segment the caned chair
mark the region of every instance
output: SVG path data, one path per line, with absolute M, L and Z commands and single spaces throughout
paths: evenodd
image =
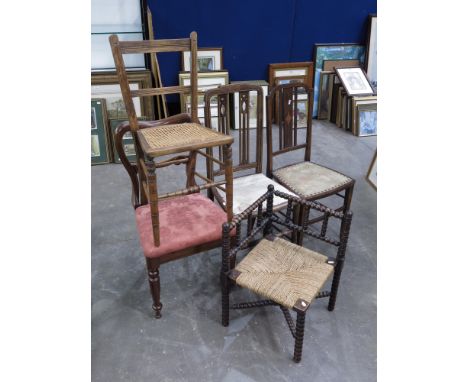
M 233 213 L 237 214 L 243 211 L 263 194 L 269 184 L 273 184 L 277 190 L 294 195 L 290 190 L 262 174 L 263 138 L 263 90 L 261 86 L 246 84 L 231 84 L 206 91 L 204 96 L 205 106 L 205 125 L 210 128 L 215 129 L 225 134 L 234 134 L 235 138 L 234 143 L 238 152 L 238 158 L 233 158 L 233 175 L 240 174 L 233 181 Z M 231 130 L 227 120 L 229 95 L 239 92 L 239 100 L 238 115 L 239 125 L 237 130 Z M 207 178 L 213 179 L 224 174 L 223 170 L 214 166 L 215 162 L 207 159 Z M 209 192 L 221 205 L 225 205 L 225 193 L 214 189 Z M 280 210 L 286 206 L 285 202 L 277 198 L 274 202 L 274 211 Z M 254 224 L 255 212 L 249 221 L 249 228 Z M 217 116 L 212 117 L 212 109 L 217 109 Z M 213 126 L 213 120 L 217 121 L 217 125 Z M 219 157 L 223 154 L 219 151 Z
M 312 126 L 312 102 L 313 96 L 312 91 L 305 83 L 291 83 L 273 87 L 267 97 L 267 176 L 276 181 L 302 198 L 315 201 L 319 204 L 318 200 L 335 195 L 343 199 L 343 204 L 337 210 L 346 212 L 350 208 L 355 180 L 346 175 L 324 166 L 311 162 Z M 280 168 L 274 168 L 274 158 L 292 151 L 304 149 L 304 160 L 297 163 L 290 164 Z M 310 209 L 306 205 L 299 213 L 306 216 L 306 224 L 312 224 L 322 221 L 322 234 L 325 235 L 328 227 L 328 214 L 323 214 L 309 220 Z M 305 128 L 306 136 L 305 142 L 298 139 L 298 121 L 301 112 L 298 103 L 306 103 L 305 111 L 307 120 Z M 279 118 L 277 122 L 278 142 L 278 147 L 273 150 L 273 107 L 277 103 L 277 114 Z M 302 237 L 300 233 L 296 241 L 300 244 Z M 302 217 L 298 217 L 301 222 Z
M 221 224 L 232 219 L 232 172 L 231 149 L 233 138 L 200 125 L 196 114 L 197 74 L 196 66 L 197 52 L 197 35 L 192 31 L 190 38 L 166 40 L 120 41 L 115 34 L 109 38 L 129 122 L 121 125 L 116 130 L 116 144 L 119 155 L 132 180 L 133 194 L 132 198 L 135 209 L 136 223 L 147 265 L 150 288 L 153 300 L 153 308 L 156 318 L 161 317 L 161 312 L 159 266 L 163 263 L 221 246 Z M 177 52 L 191 50 L 191 85 L 157 88 L 130 90 L 122 54 L 134 54 L 164 52 Z M 160 121 L 144 122 L 137 121 L 133 97 L 155 96 L 161 94 L 171 94 L 179 92 L 189 92 L 192 96 L 192 116 L 181 114 Z M 206 177 L 196 171 L 197 154 L 210 158 L 207 150 L 217 146 L 222 147 L 223 159 L 218 161 L 224 171 L 225 179 L 220 181 L 211 181 L 198 186 L 194 177 L 199 177 L 205 181 Z M 186 189 L 180 190 L 162 195 L 158 195 L 156 169 L 167 166 L 185 164 L 186 178 Z M 135 165 L 129 164 L 122 146 L 122 136 L 129 131 L 134 138 L 137 160 Z M 199 191 L 217 187 L 223 190 L 227 196 L 225 211 Z M 155 162 L 158 157 L 177 154 L 175 157 Z
M 223 240 L 221 281 L 222 303 L 222 326 L 229 326 L 229 309 L 245 309 L 272 305 L 280 308 L 285 318 L 295 342 L 293 359 L 296 363 L 301 361 L 306 311 L 315 299 L 329 297 L 328 310 L 334 311 L 341 274 L 343 268 L 352 215 L 350 211 L 344 212 L 330 209 L 316 203 L 277 191 L 270 185 L 267 192 L 240 214 L 236 215 L 231 222 L 223 224 Z M 295 204 L 312 209 L 341 220 L 339 238 L 333 239 L 315 231 L 304 222 L 296 225 L 292 219 L 292 212 Z M 285 240 L 273 234 L 273 224 L 311 236 L 338 248 L 336 257 L 329 257 Z M 234 285 L 246 288 L 266 299 L 262 300 L 230 304 L 230 292 Z M 241 230 L 241 221 L 262 205 L 266 200 L 266 213 L 258 220 L 255 228 L 243 236 Z M 273 213 L 274 198 L 279 198 L 287 202 L 287 212 L 285 218 Z M 232 261 L 238 252 L 253 244 L 257 243 L 239 263 L 233 265 Z M 333 278 L 330 291 L 321 291 L 324 285 L 331 276 Z M 295 311 L 297 316 L 295 324 L 289 310 Z M 232 245 L 231 234 L 236 231 L 236 242 Z

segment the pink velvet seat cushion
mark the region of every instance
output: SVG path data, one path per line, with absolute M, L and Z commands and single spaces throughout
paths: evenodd
M 160 247 L 155 247 L 154 242 L 152 228 L 150 205 L 139 206 L 135 211 L 136 215 L 136 223 L 140 238 L 140 242 L 145 256 L 149 258 L 157 257 L 187 248 L 221 239 L 222 235 L 222 224 L 227 221 L 227 215 L 222 209 L 208 198 L 199 193 L 172 198 L 159 202 L 160 240 Z

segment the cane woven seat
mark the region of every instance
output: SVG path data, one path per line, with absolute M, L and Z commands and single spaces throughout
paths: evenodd
M 207 128 L 197 123 L 184 123 L 180 124 L 174 124 L 142 129 L 137 132 L 143 150 L 148 156 L 155 157 L 170 154 L 223 145 L 233 143 L 233 138 L 229 136 Z
M 320 165 L 310 162 L 303 162 L 281 168 L 273 172 L 273 176 L 280 183 L 287 187 L 303 198 L 310 198 L 333 194 L 352 185 L 354 180 L 341 173 Z
M 281 305 L 291 309 L 299 302 L 306 308 L 312 302 L 329 277 L 333 273 L 334 267 L 326 262 L 327 257 L 311 250 L 297 245 L 280 238 L 276 238 L 272 240 L 264 239 L 259 242 L 234 269 L 231 274 L 237 284 L 250 290 Z

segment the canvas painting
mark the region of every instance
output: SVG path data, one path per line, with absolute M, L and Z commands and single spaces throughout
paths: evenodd
M 358 59 L 362 65 L 364 64 L 365 56 L 365 46 L 356 44 L 316 44 L 314 51 L 315 71 L 314 78 L 313 107 L 313 117 L 318 117 L 318 104 L 320 80 L 320 74 L 323 69 L 323 60 L 339 60 L 348 59 L 346 60 Z
M 377 110 L 359 109 L 358 114 L 358 135 L 362 136 L 377 135 Z

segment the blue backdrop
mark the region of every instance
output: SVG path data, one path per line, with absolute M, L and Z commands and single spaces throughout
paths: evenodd
M 228 70 L 231 81 L 246 80 L 268 80 L 268 64 L 312 60 L 312 51 L 315 43 L 337 43 L 344 42 L 365 44 L 368 14 L 377 12 L 377 0 L 330 0 L 326 1 L 298 0 L 153 0 L 146 0 L 153 15 L 155 38 L 177 38 L 188 37 L 190 32 L 194 30 L 198 33 L 198 47 L 224 47 L 224 67 Z M 180 54 L 158 54 L 163 84 L 169 86 L 178 84 L 178 74 L 180 69 Z

